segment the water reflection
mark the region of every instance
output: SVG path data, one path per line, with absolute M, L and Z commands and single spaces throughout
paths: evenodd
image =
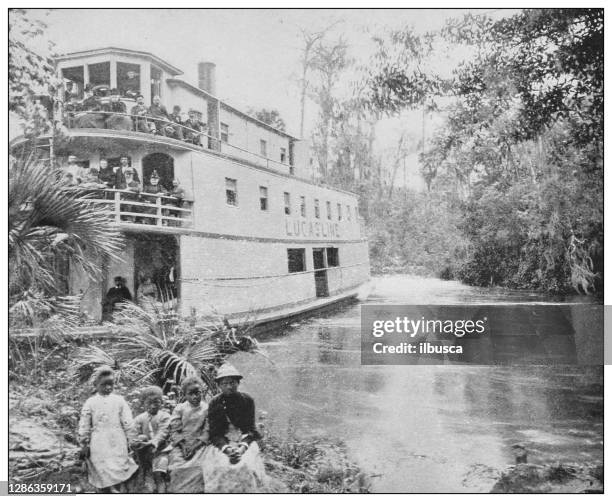
M 501 469 L 513 461 L 512 444 L 524 442 L 532 462 L 603 460 L 603 372 L 600 367 L 560 366 L 549 367 L 437 366 L 362 366 L 360 362 L 360 305 L 353 305 L 332 313 L 305 321 L 262 343 L 271 360 L 238 353 L 232 361 L 247 375 L 242 388 L 254 396 L 259 409 L 266 410 L 276 433 L 302 437 L 323 436 L 340 438 L 347 444 L 350 453 L 372 476 L 372 489 L 381 492 L 453 492 L 486 490 L 487 484 L 469 474 L 480 465 Z M 368 303 L 477 303 L 485 298 L 481 290 L 447 282 L 394 277 L 377 281 L 377 289 Z M 568 322 L 567 309 L 559 309 L 556 314 L 541 320 L 534 328 L 540 335 L 532 339 L 541 346 L 517 347 L 508 342 L 502 347 L 486 347 L 478 350 L 548 350 L 552 357 L 571 352 L 595 351 L 593 347 L 580 348 L 590 337 L 581 330 L 594 328 L 588 318 L 571 315 L 576 337 L 560 336 L 546 342 L 547 333 Z M 539 295 L 496 292 L 486 300 L 501 302 L 528 301 L 539 302 L 548 300 Z

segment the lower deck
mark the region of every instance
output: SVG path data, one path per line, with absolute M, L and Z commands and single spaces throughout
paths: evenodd
M 296 314 L 356 295 L 360 286 L 370 280 L 367 241 L 336 242 L 275 240 L 212 236 L 196 232 L 185 233 L 126 231 L 126 246 L 120 260 L 102 264 L 104 278 L 96 284 L 74 270 L 70 272 L 70 294 L 83 294 L 82 310 L 95 320 L 102 320 L 104 299 L 116 276 L 121 276 L 136 303 L 154 302 L 176 306 L 181 315 L 203 319 L 222 316 L 234 322 L 258 320 L 262 322 Z

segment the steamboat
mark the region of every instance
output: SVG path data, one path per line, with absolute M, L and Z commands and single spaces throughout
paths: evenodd
M 248 317 L 257 323 L 283 320 L 357 296 L 369 279 L 368 247 L 356 195 L 311 181 L 307 143 L 237 109 L 216 97 L 215 64 L 199 62 L 197 87 L 180 78 L 181 70 L 151 53 L 112 47 L 66 54 L 56 59 L 57 68 L 65 83 L 61 119 L 68 140 L 54 147 L 53 156 L 63 165 L 76 165 L 84 172 L 98 172 L 101 181 L 104 170 L 112 170 L 112 180 L 118 179 L 117 171 L 133 169 L 140 188 L 135 192 L 112 182 L 96 188 L 96 201 L 107 206 L 116 225 L 126 237 L 126 246 L 120 259 L 101 264 L 105 279 L 96 283 L 66 264 L 66 293 L 82 295 L 82 309 L 95 319 L 102 319 L 104 297 L 116 276 L 121 276 L 137 302 L 146 295 L 161 301 L 171 295 L 182 316 L 210 317 L 220 315 L 230 320 Z M 152 178 L 167 191 L 147 193 Z M 19 137 L 12 142 L 13 148 L 26 140 Z

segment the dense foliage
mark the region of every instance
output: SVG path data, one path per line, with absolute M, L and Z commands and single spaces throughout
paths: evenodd
M 378 49 L 369 78 L 368 108 L 389 115 L 410 108 L 437 110 L 443 102 L 445 121 L 428 142 L 420 157 L 422 173 L 430 194 L 453 194 L 461 203 L 441 209 L 447 215 L 440 220 L 453 226 L 451 234 L 461 235 L 466 244 L 441 248 L 437 262 L 453 262 L 451 269 L 433 265 L 434 273 L 447 273 L 475 285 L 500 285 L 562 293 L 573 290 L 583 293 L 602 292 L 603 259 L 603 9 L 535 9 L 495 21 L 487 17 L 470 15 L 449 21 L 443 30 L 419 38 L 409 30 L 392 31 L 387 39 L 377 39 Z M 432 216 L 417 212 L 413 197 L 406 197 L 404 203 L 397 201 L 386 219 L 371 215 L 374 263 L 380 266 L 379 257 L 404 256 L 407 238 L 401 239 L 403 227 L 414 231 L 415 221 L 425 225 Z M 426 63 L 443 57 L 440 51 L 449 46 L 464 48 L 464 60 L 447 76 Z M 442 242 L 450 229 L 438 222 L 429 232 Z M 422 254 L 405 262 L 414 265 L 423 261 Z M 409 211 L 411 226 L 401 214 Z
M 8 89 L 9 95 L 9 110 L 19 116 L 22 122 L 24 134 L 29 137 L 36 137 L 41 134 L 50 132 L 52 125 L 49 111 L 50 97 L 61 84 L 61 80 L 55 72 L 52 56 L 53 45 L 43 36 L 45 25 L 41 20 L 31 20 L 24 9 L 9 9 L 9 16 Z
M 9 284 L 9 314 L 12 327 L 32 326 L 46 320 L 55 313 L 63 311 L 65 315 L 75 308 L 75 299 L 62 296 L 68 288 L 62 265 L 70 261 L 72 266 L 84 272 L 93 280 L 99 279 L 100 270 L 98 264 L 119 254 L 123 245 L 123 238 L 114 226 L 106 210 L 88 201 L 86 190 L 64 186 L 58 179 L 58 174 L 47 163 L 33 157 L 22 159 L 12 159 L 9 169 L 8 204 L 9 219 L 8 230 Z

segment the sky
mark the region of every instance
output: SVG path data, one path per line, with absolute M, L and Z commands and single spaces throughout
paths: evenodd
M 48 26 L 46 36 L 56 44 L 56 52 L 63 53 L 108 46 L 148 51 L 166 60 L 183 71 L 185 80 L 197 85 L 197 63 L 203 60 L 216 63 L 217 96 L 242 110 L 249 108 L 276 108 L 285 120 L 288 132 L 299 136 L 299 87 L 301 39 L 301 28 L 316 31 L 333 25 L 328 38 L 335 41 L 341 34 L 349 43 L 351 55 L 365 62 L 372 49 L 371 34 L 381 32 L 386 27 L 411 27 L 418 33 L 440 28 L 448 17 L 459 17 L 469 10 L 447 9 L 323 9 L 56 9 L 29 11 L 32 16 L 43 20 Z M 421 113 L 406 113 L 402 120 L 383 125 L 381 149 L 404 128 L 409 128 L 413 134 L 421 134 Z M 317 110 L 310 102 L 306 110 L 306 132 L 314 123 Z M 497 17 L 517 12 L 502 9 L 480 10 Z

